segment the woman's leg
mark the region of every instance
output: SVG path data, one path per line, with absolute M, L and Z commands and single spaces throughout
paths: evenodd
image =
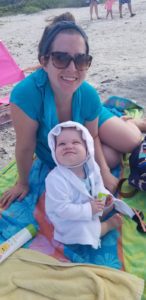
M 140 144 L 142 137 L 142 135 L 140 131 L 137 126 L 133 123 L 133 120 L 124 121 L 124 120 L 115 116 L 113 116 L 113 117 L 105 121 L 99 128 L 99 135 L 101 142 L 103 145 L 103 151 L 109 167 L 115 167 L 120 160 L 121 156 L 121 153 L 126 153 L 131 152 L 134 148 Z
M 95 12 L 97 19 L 99 19 L 98 14 L 98 5 L 96 1 L 94 1 L 94 6 Z
M 93 1 L 91 1 L 90 6 L 90 20 L 93 20 L 93 16 L 92 18 L 93 14 Z
M 126 3 L 128 4 L 128 8 L 131 16 L 132 14 L 132 9 L 131 2 Z
M 113 15 L 112 8 L 110 12 L 111 16 L 111 19 L 113 19 Z
M 138 119 L 140 118 L 132 118 L 127 116 L 123 116 L 120 118 L 126 121 L 131 123 L 128 124 L 132 123 L 136 125 L 139 129 L 141 132 L 146 133 L 146 118 Z
M 108 19 L 109 11 L 107 9 L 106 19 Z
M 120 151 L 115 150 L 112 148 L 104 144 L 102 144 L 102 148 L 104 155 L 104 156 L 106 160 L 107 164 L 111 170 L 112 169 L 114 168 L 121 162 L 122 158 L 122 153 L 118 152 Z
M 102 143 L 107 145 L 116 150 L 123 153 L 130 152 L 137 146 L 141 143 L 142 136 L 141 132 L 138 127 L 134 124 L 133 119 L 131 120 L 126 121 L 121 118 L 119 118 L 115 116 L 111 118 L 106 120 L 99 128 L 99 135 Z
M 122 4 L 120 0 L 119 1 L 119 10 L 120 18 L 124 17 L 122 15 Z

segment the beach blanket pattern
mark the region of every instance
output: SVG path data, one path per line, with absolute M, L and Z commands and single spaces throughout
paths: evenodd
M 31 190 L 27 197 L 23 201 L 19 201 L 13 202 L 7 210 L 1 211 L 0 218 L 0 242 L 2 242 L 14 234 L 19 230 L 25 226 L 30 223 L 34 224 L 38 228 L 39 234 L 32 240 L 34 241 L 28 243 L 25 247 L 29 247 L 37 250 L 60 259 L 65 259 L 65 257 L 74 262 L 89 263 L 93 263 L 107 266 L 119 269 L 123 268 L 121 262 L 118 258 L 118 249 L 117 245 L 120 238 L 120 234 L 118 230 L 113 230 L 112 234 L 108 234 L 103 238 L 102 243 L 102 247 L 98 250 L 94 250 L 91 246 L 71 245 L 65 246 L 58 242 L 53 239 L 53 226 L 45 215 L 45 210 L 44 205 L 45 201 L 44 184 L 44 180 L 48 171 L 48 167 L 44 165 L 41 161 L 37 159 L 34 162 L 31 174 L 30 175 L 30 182 Z M 4 187 L 8 186 L 8 181 L 10 187 L 14 182 L 14 177 L 16 181 L 17 171 L 15 161 L 0 173 L 0 190 L 4 191 Z M 6 177 L 8 172 L 8 178 Z
M 102 247 L 96 250 L 91 248 L 90 246 L 72 245 L 64 245 L 58 242 L 53 239 L 53 227 L 45 215 L 44 206 L 44 188 L 45 190 L 44 179 L 49 171 L 47 166 L 38 159 L 34 161 L 30 177 L 30 182 L 31 190 L 27 197 L 21 202 L 17 201 L 13 202 L 7 210 L 0 212 L 0 243 L 4 241 L 26 225 L 32 223 L 38 228 L 38 235 L 31 241 L 26 244 L 24 248 L 29 248 L 44 253 L 60 260 L 61 261 L 71 261 L 75 263 L 91 263 L 100 266 L 104 266 L 116 269 L 123 270 L 136 275 L 142 278 L 146 281 L 146 235 L 139 233 L 136 229 L 136 224 L 135 222 L 123 216 L 123 224 L 121 229 L 112 231 L 102 238 L 101 243 Z M 130 108 L 129 113 L 134 114 L 134 108 L 136 113 L 142 115 L 143 109 L 127 99 L 125 101 L 118 97 L 111 97 L 106 105 L 111 107 L 115 114 L 119 115 L 128 110 L 128 106 L 127 102 L 129 102 Z M 16 162 L 12 162 L 10 165 L 0 172 L 0 191 L 1 195 L 6 189 L 14 184 L 17 178 Z M 145 193 L 140 192 L 131 199 L 124 199 L 130 206 L 142 210 L 146 218 L 146 208 Z M 128 169 L 127 163 L 125 160 L 125 166 L 124 170 L 127 175 Z M 146 287 L 145 289 L 142 300 L 146 300 Z

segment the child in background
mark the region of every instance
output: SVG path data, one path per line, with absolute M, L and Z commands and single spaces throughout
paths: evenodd
M 105 9 L 107 10 L 106 19 L 108 18 L 109 14 L 111 15 L 111 19 L 113 19 L 113 15 L 112 8 L 115 1 L 116 0 L 106 0 L 105 5 Z
M 54 226 L 54 239 L 65 244 L 75 244 L 90 245 L 96 249 L 100 246 L 100 238 L 113 229 L 119 227 L 122 223 L 122 218 L 118 212 L 105 221 L 101 222 L 102 216 L 110 211 L 114 208 L 123 214 L 125 214 L 132 218 L 134 215 L 133 210 L 124 202 L 115 198 L 104 186 L 99 167 L 95 161 L 94 156 L 94 146 L 93 139 L 88 130 L 82 125 L 76 122 L 68 121 L 57 125 L 51 130 L 48 136 L 48 141 L 52 154 L 52 156 L 57 166 L 49 173 L 46 179 L 46 187 L 45 210 L 47 215 Z M 104 193 L 105 199 L 99 199 L 102 192 Z

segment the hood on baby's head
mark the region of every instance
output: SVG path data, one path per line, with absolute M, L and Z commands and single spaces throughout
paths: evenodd
M 56 137 L 60 135 L 62 128 L 75 128 L 80 131 L 83 139 L 85 141 L 88 154 L 88 155 L 90 158 L 94 158 L 94 143 L 93 139 L 91 135 L 86 127 L 77 122 L 71 121 L 68 121 L 58 124 L 49 132 L 48 137 L 48 143 L 49 147 L 51 150 L 52 155 L 53 159 L 58 166 L 58 163 L 55 156 L 55 155 Z

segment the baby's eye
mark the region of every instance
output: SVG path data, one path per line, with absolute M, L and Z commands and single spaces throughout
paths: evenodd
M 73 144 L 80 144 L 80 142 L 78 141 L 74 141 Z
M 62 142 L 57 145 L 59 146 L 65 146 L 65 143 Z

